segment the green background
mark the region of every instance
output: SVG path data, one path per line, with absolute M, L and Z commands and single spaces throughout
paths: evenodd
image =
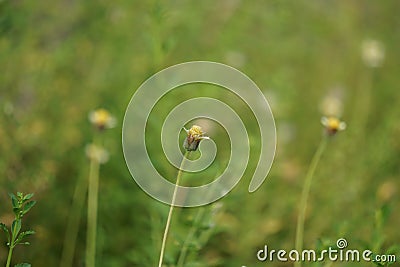
M 85 145 L 91 142 L 95 131 L 88 121 L 88 112 L 99 107 L 107 108 L 118 120 L 117 127 L 102 133 L 103 146 L 110 152 L 110 161 L 101 166 L 98 227 L 97 266 L 156 266 L 168 207 L 147 196 L 133 181 L 124 162 L 121 143 L 121 129 L 125 108 L 136 89 L 150 76 L 168 66 L 187 61 L 206 60 L 221 62 L 237 68 L 248 75 L 261 89 L 269 101 L 276 120 L 278 142 L 274 164 L 266 181 L 256 193 L 248 194 L 247 189 L 257 158 L 258 128 L 240 101 L 214 88 L 195 89 L 172 93 L 154 110 L 164 115 L 184 99 L 199 95 L 215 97 L 231 104 L 251 121 L 246 125 L 253 134 L 251 163 L 239 185 L 221 201 L 222 207 L 213 213 L 214 206 L 206 207 L 207 224 L 189 256 L 189 266 L 266 266 L 256 260 L 256 251 L 266 245 L 274 249 L 293 249 L 298 206 L 305 174 L 322 135 L 323 98 L 333 93 L 339 94 L 347 129 L 331 139 L 316 171 L 311 190 L 305 230 L 305 248 L 318 248 L 325 244 L 334 244 L 338 238 L 346 237 L 350 248 L 375 248 L 377 253 L 383 253 L 400 242 L 398 227 L 400 223 L 398 194 L 400 166 L 400 93 L 399 86 L 400 2 L 396 0 L 380 1 L 247 1 L 233 0 L 211 1 L 51 1 L 1 0 L 0 9 L 0 221 L 10 225 L 13 217 L 8 192 L 33 192 L 38 203 L 23 221 L 23 228 L 35 229 L 37 234 L 29 238 L 32 246 L 16 248 L 13 262 L 28 261 L 34 266 L 59 266 L 65 232 L 76 184 L 88 177 L 89 162 L 85 155 Z M 168 266 L 173 266 L 183 240 L 188 232 L 196 209 L 180 209 L 174 214 L 166 257 Z M 370 68 L 362 61 L 361 50 L 363 40 L 376 39 L 385 47 L 385 58 L 381 68 Z M 84 266 L 86 208 L 83 208 L 76 248 L 74 266 Z M 223 170 L 231 144 L 221 139 L 219 163 L 202 175 L 209 178 Z M 172 181 L 177 171 L 161 158 L 156 163 L 157 168 Z M 152 134 L 148 140 L 151 154 L 161 154 L 158 134 Z M 7 250 L 5 238 L 1 237 L 0 263 L 5 262 Z M 162 120 L 155 115 L 150 129 L 160 129 Z M 332 266 L 375 266 L 362 263 L 336 263 Z M 291 263 L 273 262 L 271 266 L 291 266 Z

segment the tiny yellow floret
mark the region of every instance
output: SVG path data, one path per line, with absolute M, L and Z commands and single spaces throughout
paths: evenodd
M 201 127 L 196 125 L 193 125 L 189 130 L 185 129 L 187 136 L 185 139 L 183 146 L 186 150 L 191 151 L 196 151 L 201 140 L 205 139 L 209 139 L 209 137 L 205 136 L 205 133 L 203 132 Z
M 333 135 L 340 131 L 344 130 L 346 127 L 346 123 L 342 121 L 341 121 L 336 117 L 331 116 L 329 117 L 322 117 L 321 122 L 322 124 L 325 128 L 328 135 Z
M 101 130 L 108 128 L 112 128 L 115 126 L 116 122 L 115 118 L 109 113 L 106 109 L 100 108 L 89 113 L 89 121 L 96 127 L 100 130 Z

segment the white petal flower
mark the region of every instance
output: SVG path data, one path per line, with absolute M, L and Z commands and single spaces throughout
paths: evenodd
M 322 117 L 321 120 L 322 125 L 324 126 L 328 135 L 335 135 L 338 131 L 342 131 L 346 129 L 346 123 L 342 121 L 341 122 L 338 118 L 331 116 L 329 117 Z
M 362 58 L 365 64 L 369 67 L 373 68 L 380 67 L 383 63 L 385 56 L 385 52 L 383 44 L 379 41 L 370 39 L 371 40 L 367 40 L 363 41 L 362 46 Z
M 102 130 L 115 127 L 116 123 L 116 119 L 106 110 L 101 108 L 90 112 L 89 115 L 89 121 L 100 130 Z
M 98 146 L 94 144 L 88 144 L 85 149 L 86 154 L 89 159 L 97 161 L 99 164 L 103 164 L 107 162 L 109 159 L 109 154 L 107 150 L 100 146 Z

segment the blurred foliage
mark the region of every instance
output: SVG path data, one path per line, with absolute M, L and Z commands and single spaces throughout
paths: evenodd
M 380 1 L 243 1 L 237 0 L 207 1 L 51 1 L 1 0 L 0 8 L 0 221 L 9 224 L 13 218 L 8 205 L 8 192 L 23 191 L 34 192 L 40 204 L 26 219 L 27 227 L 37 230 L 29 251 L 15 251 L 14 259 L 30 261 L 33 266 L 55 266 L 59 264 L 65 230 L 75 184 L 88 176 L 88 160 L 85 156 L 85 145 L 92 141 L 94 130 L 88 122 L 88 112 L 99 107 L 106 108 L 117 117 L 119 127 L 104 133 L 104 145 L 110 153 L 110 161 L 101 167 L 100 182 L 97 266 L 156 266 L 168 207 L 147 196 L 133 181 L 124 162 L 121 145 L 121 127 L 125 108 L 137 87 L 155 72 L 174 64 L 192 60 L 209 60 L 229 64 L 244 72 L 258 84 L 270 102 L 276 121 L 278 136 L 276 158 L 268 179 L 258 191 L 249 196 L 247 188 L 257 157 L 257 140 L 253 142 L 251 164 L 239 185 L 222 200 L 223 208 L 215 218 L 213 234 L 200 242 L 205 242 L 191 259 L 202 263 L 194 266 L 265 266 L 256 259 L 255 252 L 266 244 L 276 249 L 293 249 L 298 203 L 305 172 L 321 136 L 320 116 L 324 115 L 320 108 L 323 99 L 333 91 L 340 93 L 343 106 L 343 117 L 349 128 L 332 140 L 318 167 L 311 192 L 305 232 L 305 248 L 315 247 L 320 239 L 335 240 L 345 236 L 352 248 L 376 246 L 383 252 L 400 241 L 399 217 L 400 127 L 398 122 L 400 97 L 398 88 L 400 28 L 400 2 L 396 0 Z M 192 225 L 184 222 L 196 213 L 196 209 L 182 209 L 174 215 L 166 256 L 173 262 L 183 239 Z M 361 43 L 367 39 L 379 40 L 385 48 L 385 59 L 381 68 L 368 68 L 361 59 Z M 242 117 L 249 113 L 236 98 L 219 90 L 205 88 L 197 93 L 220 99 L 235 106 Z M 190 90 L 170 93 L 157 107 L 160 114 L 166 114 L 171 107 L 192 96 Z M 85 221 L 81 221 L 74 266 L 83 266 L 85 239 Z M 177 171 L 161 159 L 155 163 L 172 181 Z M 376 217 L 383 207 L 391 211 L 376 231 Z M 226 160 L 223 153 L 211 171 L 212 175 L 221 172 Z M 248 130 L 255 139 L 259 138 L 256 122 L 248 122 Z M 154 116 L 152 128 L 160 130 L 162 118 Z M 151 153 L 163 152 L 158 145 L 150 147 Z M 275 262 L 275 266 L 288 266 L 292 264 Z M 5 253 L 0 252 L 0 262 L 5 261 Z M 155 133 L 150 141 L 159 142 Z M 7 251 L 3 241 L 0 251 Z M 334 266 L 354 266 L 338 263 Z

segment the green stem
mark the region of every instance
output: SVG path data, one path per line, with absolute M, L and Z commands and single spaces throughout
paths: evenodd
M 9 251 L 6 264 L 6 267 L 9 267 L 11 263 L 12 253 L 13 253 L 13 249 L 15 246 L 15 244 L 14 243 L 16 238 L 17 232 L 15 231 L 16 227 L 15 226 L 12 232 L 11 240 L 9 246 Z M 16 219 L 17 221 L 19 217 L 17 217 Z
M 202 207 L 198 210 L 198 212 L 193 222 L 193 224 L 182 246 L 182 248 L 178 259 L 177 266 L 178 267 L 183 267 L 184 262 L 187 254 L 190 242 L 193 238 L 198 228 L 199 221 L 200 221 L 203 216 L 205 209 L 206 208 Z
M 99 177 L 99 162 L 93 157 L 90 162 L 90 167 L 88 193 L 88 209 L 87 220 L 86 253 L 86 267 L 95 267 L 96 242 L 97 222 L 98 199 Z
M 82 177 L 79 177 L 76 184 L 74 192 L 73 201 L 71 209 L 69 216 L 63 245 L 63 249 L 60 263 L 60 267 L 71 267 L 73 263 L 73 258 L 76 246 L 76 242 L 82 210 L 86 196 L 87 188 L 87 180 Z
M 6 267 L 9 267 L 10 266 L 12 254 L 13 248 L 11 245 L 10 247 L 7 259 Z
M 300 202 L 300 208 L 297 222 L 296 233 L 295 247 L 296 251 L 301 254 L 303 247 L 303 242 L 304 226 L 305 216 L 307 208 L 307 202 L 312 182 L 313 177 L 317 166 L 325 148 L 328 140 L 328 136 L 324 136 L 319 145 L 313 157 L 305 179 Z M 294 266 L 297 267 L 301 267 L 301 260 L 295 261 Z
M 173 211 L 175 203 L 177 191 L 180 181 L 183 171 L 183 167 L 185 160 L 189 153 L 187 150 L 182 160 L 177 176 L 175 187 L 173 193 L 172 200 L 169 211 L 165 228 L 162 243 L 160 254 L 159 263 L 158 267 L 162 267 L 163 259 L 165 250 L 166 242 L 170 225 Z

